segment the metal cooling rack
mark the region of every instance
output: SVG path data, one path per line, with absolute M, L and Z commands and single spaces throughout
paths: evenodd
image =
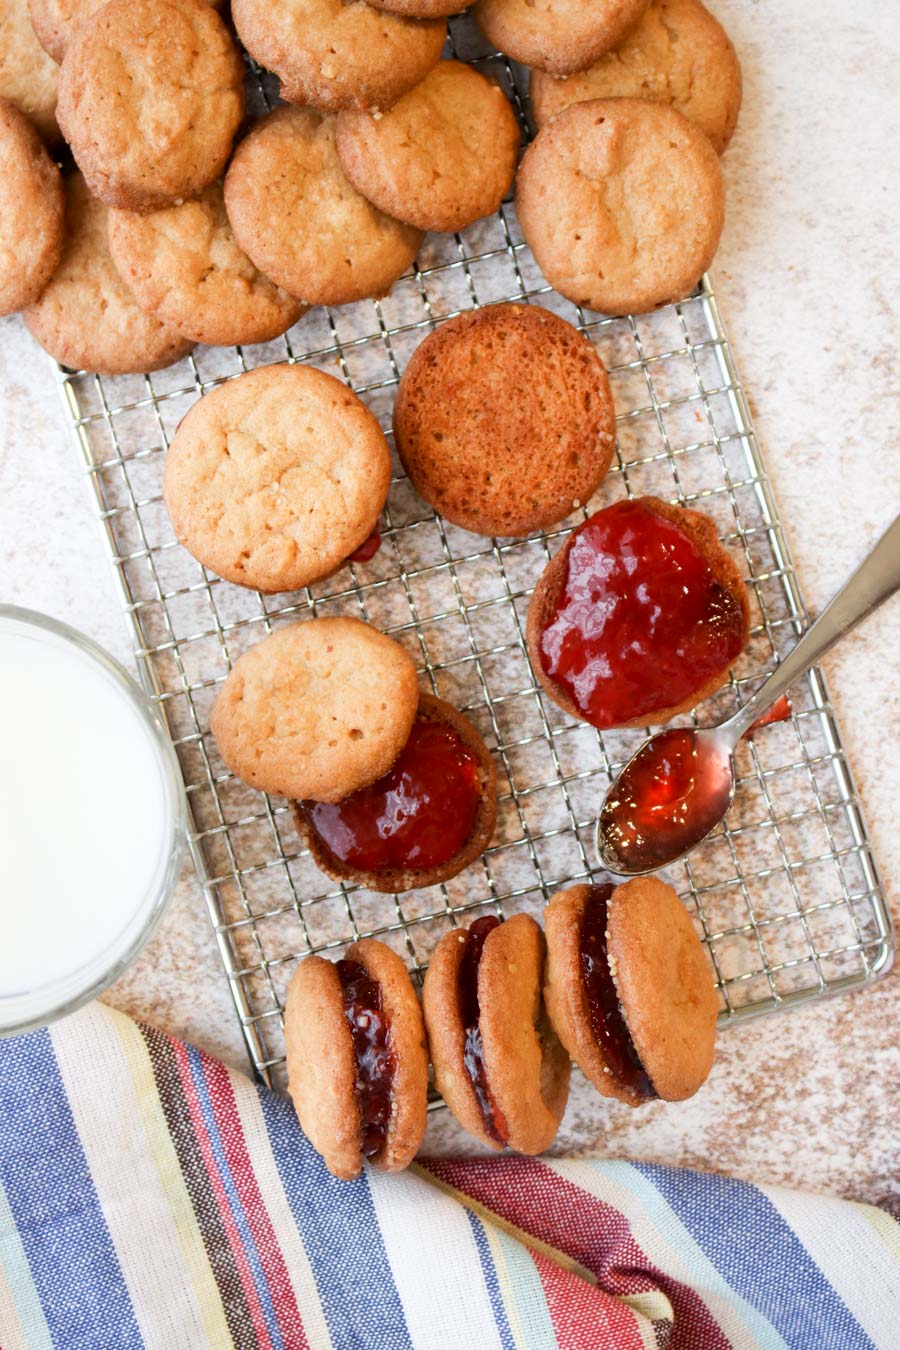
M 540 912 L 554 890 L 595 870 L 591 830 L 608 783 L 643 736 L 633 731 L 599 733 L 566 717 L 538 690 L 525 652 L 524 625 L 529 594 L 548 558 L 585 514 L 623 495 L 650 493 L 704 510 L 744 568 L 753 610 L 751 640 L 725 688 L 700 709 L 706 725 L 731 713 L 794 643 L 808 620 L 710 280 L 692 297 L 649 316 L 610 319 L 576 308 L 545 286 L 508 204 L 459 236 L 428 236 L 415 269 L 384 300 L 310 312 L 281 341 L 244 349 L 198 349 L 180 364 L 152 376 L 106 378 L 60 371 L 62 394 L 86 465 L 133 634 L 140 677 L 165 714 L 181 763 L 192 819 L 191 849 L 253 1065 L 263 1080 L 279 1083 L 283 1049 L 280 1009 L 297 959 L 313 951 L 334 954 L 361 935 L 377 935 L 394 947 L 418 976 L 444 931 L 487 910 Z M 396 461 L 379 554 L 297 594 L 265 597 L 222 581 L 198 565 L 173 539 L 160 492 L 164 450 L 182 415 L 203 392 L 247 369 L 281 360 L 306 362 L 343 377 L 371 407 L 387 432 L 397 379 L 414 347 L 442 318 L 501 299 L 539 302 L 583 329 L 608 367 L 618 413 L 617 461 L 595 498 L 556 530 L 506 543 L 470 535 L 435 517 L 412 490 Z M 227 773 L 208 730 L 210 706 L 235 657 L 280 625 L 315 614 L 360 614 L 408 648 L 425 685 L 469 714 L 495 753 L 500 797 L 496 836 L 482 859 L 446 885 L 390 897 L 331 883 L 298 844 L 287 803 L 254 792 Z M 824 681 L 815 670 L 792 693 L 792 715 L 739 747 L 737 800 L 722 829 L 667 875 L 686 901 L 713 960 L 726 1024 L 860 986 L 888 971 L 894 947 L 890 920 Z M 454 52 L 492 70 L 511 96 L 527 133 L 524 73 L 490 52 L 464 19 L 452 25 Z

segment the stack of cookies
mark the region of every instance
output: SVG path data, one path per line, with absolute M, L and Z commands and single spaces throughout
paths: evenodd
M 385 294 L 416 258 L 425 231 L 458 231 L 497 209 L 515 178 L 520 136 L 514 111 L 500 87 L 467 64 L 442 58 L 448 15 L 466 7 L 453 0 L 233 0 L 230 24 L 208 0 L 0 0 L 0 158 L 6 177 L 0 222 L 0 313 L 23 309 L 30 332 L 64 365 L 109 374 L 152 371 L 185 355 L 194 343 L 237 345 L 269 341 L 295 324 L 309 305 L 338 305 Z M 724 194 L 718 160 L 735 127 L 741 92 L 740 69 L 726 34 L 698 0 L 477 0 L 474 15 L 490 42 L 532 68 L 531 99 L 539 134 L 522 161 L 516 196 L 521 227 L 548 281 L 572 301 L 613 314 L 650 309 L 689 292 L 715 252 L 723 222 Z M 245 64 L 238 40 L 257 62 L 278 75 L 283 103 L 243 133 Z M 78 170 L 62 181 L 50 154 L 62 132 Z

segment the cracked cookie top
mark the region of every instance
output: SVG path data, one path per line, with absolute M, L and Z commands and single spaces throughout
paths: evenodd
M 192 406 L 173 436 L 164 473 L 164 496 L 176 535 L 193 556 L 228 581 L 272 593 L 295 590 L 334 572 L 372 532 L 386 498 L 390 480 L 390 458 L 387 442 L 374 416 L 348 387 L 332 376 L 309 366 L 278 364 L 249 371 L 215 389 Z
M 61 66 L 58 113 L 61 127 L 92 193 L 111 206 L 145 213 L 195 195 L 222 173 L 244 110 L 244 63 L 220 16 L 201 0 L 110 0 L 103 8 L 78 25 Z
M 381 210 L 420 229 L 454 232 L 497 210 L 515 172 L 520 135 L 514 112 L 500 87 L 463 63 L 442 60 L 421 82 L 384 114 L 341 112 L 337 125 L 337 149 L 343 171 L 358 190 Z
M 689 295 L 715 254 L 724 221 L 724 186 L 718 157 L 705 134 L 672 107 L 629 98 L 615 98 L 574 104 L 541 129 L 522 160 L 517 181 L 516 204 L 521 228 L 547 281 L 572 302 L 607 314 L 642 313 Z
M 697 0 L 655 0 L 621 44 L 586 70 L 563 79 L 538 70 L 531 75 L 530 94 L 534 118 L 539 128 L 571 104 L 599 98 L 626 96 L 671 105 L 702 129 L 720 155 L 731 141 L 737 122 L 742 93 L 741 68 L 734 48 L 719 21 Z

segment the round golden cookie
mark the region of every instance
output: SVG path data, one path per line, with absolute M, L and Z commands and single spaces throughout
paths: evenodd
M 38 300 L 22 311 L 25 324 L 34 337 L 58 362 L 70 368 L 106 374 L 144 373 L 166 367 L 186 355 L 194 344 L 141 309 L 112 262 L 108 246 L 108 209 L 89 193 L 81 175 L 75 175 L 65 180 L 66 230 L 60 263 Z
M 387 294 L 394 282 L 412 265 L 422 240 L 422 233 L 382 213 L 353 188 L 340 166 L 335 143 L 335 118 L 301 107 L 281 107 L 264 117 L 237 148 L 225 180 L 225 203 L 236 239 L 258 267 L 284 289 L 314 304 L 336 305 Z
M 623 1052 L 614 1055 L 595 1036 L 583 977 L 582 925 L 592 886 L 577 884 L 554 895 L 545 912 L 547 957 L 544 999 L 552 1024 L 569 1053 L 598 1091 L 635 1107 L 655 1098 L 671 1101 L 683 1100 L 695 1094 L 708 1076 L 713 1062 L 718 1003 L 713 978 L 700 940 L 688 914 L 671 887 L 651 875 L 607 886 L 606 939 L 608 969 L 618 1001 L 618 1015 L 612 1028 L 608 1012 L 603 1025 L 618 1038 L 623 1034 L 631 1040 L 627 1076 L 622 1073 Z
M 44 49 L 56 62 L 61 63 L 75 27 L 79 22 L 95 13 L 107 0 L 27 0 L 31 19 L 36 36 Z M 223 0 L 204 0 L 214 8 L 221 8 Z
M 487 38 L 501 51 L 525 65 L 563 75 L 584 69 L 594 62 L 605 52 L 619 43 L 644 10 L 648 0 L 478 0 L 473 11 L 476 21 Z
M 607 374 L 593 347 L 576 329 L 553 313 L 540 307 L 506 303 L 466 312 L 443 323 L 418 346 L 405 369 L 398 388 L 393 421 L 397 450 L 414 487 L 434 510 L 462 528 L 487 536 L 519 536 L 558 522 L 591 497 L 610 466 L 615 440 L 615 415 Z
M 59 170 L 47 152 L 34 126 L 15 104 L 0 97 L 0 180 L 3 186 L 0 195 L 0 314 L 9 314 L 35 301 L 48 283 L 59 262 L 64 234 L 64 199 Z
M 10 100 L 29 116 L 45 140 L 57 140 L 59 133 L 56 117 L 56 108 L 59 72 L 55 63 L 42 48 L 34 32 L 28 7 L 28 0 L 0 0 L 0 96 Z
M 548 283 L 574 303 L 609 314 L 643 313 L 689 295 L 714 257 L 724 222 L 724 185 L 718 157 L 706 136 L 674 108 L 628 97 L 573 104 L 544 127 L 523 157 L 517 181 L 516 205 L 521 229 Z
M 387 496 L 391 473 L 389 447 L 375 417 L 341 380 L 309 366 L 280 364 L 253 369 L 219 386 L 194 404 L 178 426 L 166 457 L 163 490 L 175 535 L 196 559 L 230 582 L 271 593 L 295 590 L 336 571 L 372 532 Z
M 286 1001 L 284 1024 L 289 1089 L 300 1124 L 332 1174 L 347 1181 L 359 1175 L 364 1157 L 381 1171 L 398 1171 L 409 1165 L 421 1144 L 427 1120 L 428 1065 L 422 1013 L 406 967 L 393 949 L 375 939 L 364 939 L 351 945 L 337 964 L 313 955 L 300 962 L 291 980 Z M 356 968 L 361 968 L 367 981 L 375 983 L 377 1007 L 354 1001 Z M 386 1047 L 369 1040 L 374 1014 L 386 1029 Z M 387 1110 L 379 1110 L 378 1096 L 387 1096 Z M 366 1072 L 360 1073 L 359 1049 L 366 1059 Z M 392 1064 L 388 1073 L 378 1072 L 387 1060 Z M 372 1116 L 378 1123 L 377 1135 L 372 1132 Z M 357 1048 L 354 1029 L 361 1042 Z
M 736 52 L 723 27 L 699 0 L 654 0 L 621 44 L 584 71 L 562 79 L 541 71 L 532 71 L 530 86 L 531 105 L 538 128 L 571 104 L 601 98 L 628 96 L 671 105 L 700 128 L 720 155 L 725 150 L 736 128 L 742 93 L 742 75 Z
M 378 118 L 366 112 L 343 112 L 338 116 L 336 140 L 341 165 L 351 184 L 379 209 L 422 230 L 454 232 L 497 210 L 514 177 L 520 137 L 516 115 L 500 87 L 467 65 L 456 61 L 441 61 L 418 85 Z
M 370 7 L 364 0 L 280 0 L 276 5 L 267 0 L 232 0 L 232 17 L 241 41 L 256 61 L 279 76 L 284 100 L 327 110 L 387 108 L 422 79 L 439 60 L 446 35 L 444 19 L 414 19 Z
M 418 704 L 415 669 L 409 655 L 395 642 L 359 619 L 331 617 L 306 620 L 278 630 L 239 657 L 225 681 L 212 710 L 210 725 L 226 767 L 253 787 L 289 798 L 338 801 L 387 772 L 408 739 Z
M 58 113 L 60 125 L 91 191 L 110 206 L 147 213 L 196 194 L 222 173 L 244 110 L 244 63 L 221 18 L 202 0 L 111 0 L 77 26 L 61 65 Z
M 235 240 L 225 207 L 222 183 L 218 181 L 204 189 L 200 197 L 146 215 L 115 210 L 110 213 L 110 248 L 113 260 L 141 306 L 193 341 L 214 345 L 245 345 L 273 340 L 292 326 L 307 307 L 260 272 Z
M 506 1146 L 523 1153 L 536 1154 L 551 1146 L 566 1106 L 570 1073 L 569 1058 L 548 1021 L 541 1002 L 546 945 L 541 928 L 528 915 L 518 914 L 493 929 L 487 936 L 475 974 L 477 993 L 477 1039 L 481 1044 L 484 1079 L 480 1096 L 469 1070 L 474 1061 L 471 1031 L 468 1036 L 460 977 L 470 931 L 457 928 L 443 937 L 433 953 L 424 981 L 423 1008 L 436 1086 L 457 1121 L 482 1143 L 497 1150 Z

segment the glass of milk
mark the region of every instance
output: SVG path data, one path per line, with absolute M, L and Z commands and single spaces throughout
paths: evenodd
M 116 662 L 88 638 L 64 624 L 28 610 L 0 605 L 0 1035 L 24 1031 L 75 1009 L 110 985 L 142 949 L 160 918 L 178 875 L 186 818 L 182 781 L 174 749 L 154 704 Z

